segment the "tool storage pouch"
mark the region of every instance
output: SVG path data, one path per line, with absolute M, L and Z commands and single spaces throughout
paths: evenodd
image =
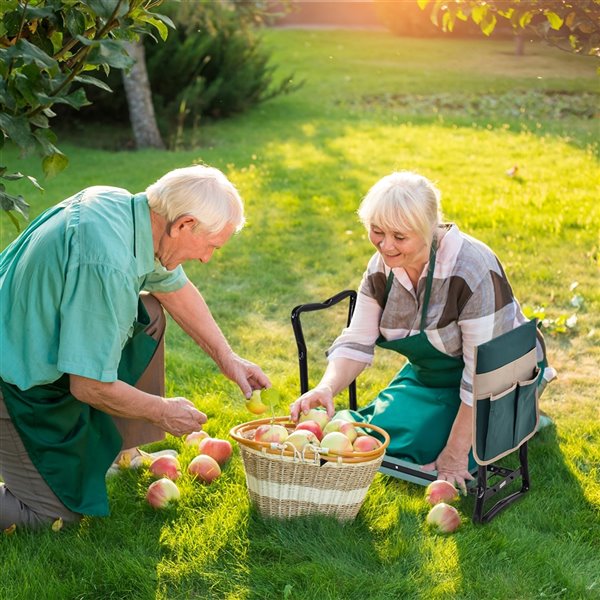
M 535 321 L 531 321 L 476 348 L 476 366 L 473 384 L 474 397 L 473 434 L 473 453 L 478 464 L 485 465 L 516 450 L 535 433 L 539 417 L 537 385 L 540 371 L 537 365 L 536 354 L 536 328 Z

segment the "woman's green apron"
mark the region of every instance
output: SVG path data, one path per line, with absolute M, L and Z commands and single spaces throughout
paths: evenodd
M 0 380 L 4 400 L 12 421 L 20 436 L 31 460 L 48 485 L 65 506 L 74 512 L 88 515 L 103 516 L 109 514 L 105 477 L 108 469 L 120 451 L 122 440 L 111 416 L 76 399 L 70 392 L 69 374 L 65 374 L 53 383 L 33 387 L 24 391 L 13 385 Z M 118 369 L 118 379 L 131 385 L 135 385 L 152 358 L 158 343 L 144 331 L 150 320 L 142 301 L 138 299 L 138 312 L 133 334 L 124 347 Z
M 353 413 L 354 417 L 381 427 L 389 433 L 391 440 L 386 454 L 418 464 L 426 464 L 435 460 L 445 445 L 460 405 L 460 383 L 464 366 L 463 357 L 452 357 L 441 352 L 430 343 L 425 332 L 426 317 L 431 293 L 436 253 L 436 239 L 431 246 L 419 333 L 402 339 L 387 341 L 381 335 L 376 342 L 378 346 L 398 352 L 409 360 L 384 390 L 368 406 Z M 387 283 L 384 301 L 384 307 L 395 276 L 390 272 Z

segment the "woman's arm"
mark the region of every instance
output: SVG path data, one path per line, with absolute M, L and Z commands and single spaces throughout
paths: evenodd
M 159 301 L 178 324 L 216 363 L 224 375 L 237 383 L 245 396 L 249 398 L 254 389 L 261 389 L 270 386 L 270 381 L 258 366 L 238 356 L 231 348 L 212 315 L 206 303 L 198 290 L 189 280 L 183 287 L 178 290 L 170 292 L 151 292 Z

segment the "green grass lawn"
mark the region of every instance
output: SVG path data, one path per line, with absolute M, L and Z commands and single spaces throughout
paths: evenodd
M 530 308 L 544 307 L 550 329 L 561 318 L 577 315 L 577 324 L 565 333 L 546 333 L 550 359 L 560 375 L 541 398 L 541 406 L 556 422 L 530 442 L 532 489 L 524 499 L 485 527 L 471 524 L 472 497 L 462 499 L 458 506 L 465 520 L 458 533 L 444 538 L 426 529 L 424 488 L 377 474 L 356 522 L 342 526 L 322 517 L 281 523 L 263 520 L 250 508 L 238 450 L 219 480 L 207 488 L 183 478 L 181 504 L 168 512 L 155 513 L 143 501 L 150 476 L 127 471 L 109 482 L 112 514 L 59 532 L 0 534 L 0 599 L 316 599 L 463 598 L 467 599 L 600 598 L 600 209 L 598 205 L 598 79 L 595 61 L 532 45 L 524 57 L 514 57 L 509 42 L 398 39 L 380 32 L 279 30 L 265 36 L 281 75 L 293 74 L 304 87 L 228 121 L 204 124 L 187 134 L 186 149 L 175 152 L 115 152 L 96 147 L 127 139 L 129 132 L 101 131 L 64 134 L 61 146 L 72 160 L 68 171 L 46 183 L 44 196 L 23 186 L 34 214 L 87 185 L 112 183 L 137 192 L 168 170 L 200 160 L 225 170 L 246 200 L 248 224 L 208 265 L 189 265 L 186 272 L 201 290 L 236 351 L 262 366 L 283 396 L 276 412 L 283 415 L 298 392 L 296 350 L 288 314 L 297 303 L 323 300 L 343 288 L 356 288 L 372 250 L 355 213 L 362 196 L 377 179 L 395 169 L 414 169 L 436 181 L 442 191 L 445 217 L 490 245 L 503 262 L 519 300 Z M 249 419 L 240 393 L 171 322 L 167 339 L 168 394 L 189 396 L 208 416 L 207 432 L 225 438 L 231 426 Z M 305 319 L 314 383 L 324 365 L 323 352 L 342 325 L 342 313 Z M 375 365 L 359 380 L 359 400 L 365 404 L 399 368 L 397 357 L 379 351 Z M 35 159 L 17 160 L 9 148 L 0 161 L 27 173 L 39 173 Z M 0 248 L 16 235 L 8 219 L 1 218 Z M 175 447 L 191 457 L 179 439 L 169 438 L 158 447 Z M 572 302 L 576 294 L 584 301 L 578 309 Z M 517 164 L 517 177 L 505 174 Z

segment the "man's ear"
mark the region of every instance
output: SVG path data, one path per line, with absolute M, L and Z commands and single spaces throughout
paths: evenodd
M 195 226 L 198 222 L 196 218 L 190 215 L 181 216 L 171 223 L 170 228 L 169 235 L 172 237 L 177 237 L 186 230 L 191 231 Z

